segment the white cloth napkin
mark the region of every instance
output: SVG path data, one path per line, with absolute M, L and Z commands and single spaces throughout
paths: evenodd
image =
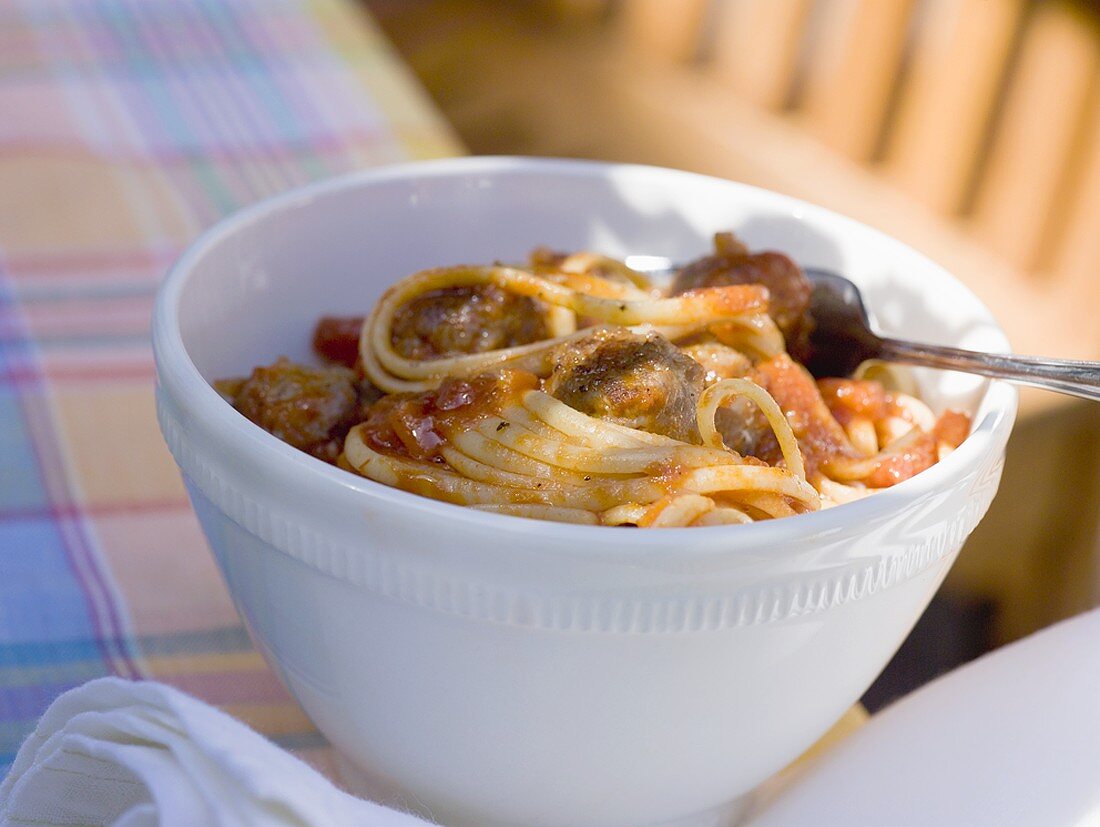
M 746 827 L 793 827 L 839 825 L 989 827 L 1079 827 L 1100 824 L 1100 610 L 1095 610 L 1003 648 L 941 678 L 879 713 L 865 726 L 810 766 Z
M 427 827 L 420 819 L 351 796 L 337 789 L 316 771 L 233 718 L 170 687 L 155 683 L 103 678 L 64 693 L 48 708 L 33 735 L 21 746 L 11 771 L 0 786 L 0 827 L 63 825 L 134 827 L 283 827 Z

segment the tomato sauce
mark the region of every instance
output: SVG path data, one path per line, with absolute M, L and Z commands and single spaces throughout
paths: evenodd
M 351 368 L 355 367 L 358 359 L 360 333 L 365 317 L 361 316 L 340 317 L 328 316 L 321 318 L 315 329 L 312 344 L 316 353 L 329 361 Z
M 780 354 L 758 364 L 749 377 L 770 393 L 784 413 L 801 447 L 808 476 L 812 479 L 826 462 L 837 458 L 860 459 L 843 429 L 832 416 L 815 381 L 808 371 L 785 354 Z
M 370 408 L 363 430 L 365 442 L 377 451 L 424 461 L 444 463 L 441 450 L 448 442 L 451 435 L 470 428 L 476 422 L 521 401 L 522 394 L 539 386 L 535 374 L 516 370 L 505 370 L 495 374 L 485 374 L 470 378 L 448 378 L 437 389 L 416 394 L 394 394 L 385 397 Z

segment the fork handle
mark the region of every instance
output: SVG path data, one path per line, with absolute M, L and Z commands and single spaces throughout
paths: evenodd
M 1076 360 L 1060 360 L 1040 357 L 978 352 L 942 346 L 919 344 L 898 339 L 882 338 L 880 358 L 917 365 L 972 373 L 1054 391 L 1100 402 L 1100 362 Z

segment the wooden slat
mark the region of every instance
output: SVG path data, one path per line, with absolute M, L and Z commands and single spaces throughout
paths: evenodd
M 709 0 L 628 0 L 620 5 L 622 31 L 625 37 L 632 46 L 653 56 L 676 62 L 691 62 L 699 53 L 702 42 L 702 29 L 710 5 Z
M 989 307 L 1021 353 L 1053 353 L 1070 358 L 1100 358 L 1096 340 L 1086 332 L 1096 328 L 1094 308 L 1086 303 L 1068 300 L 1007 265 L 965 233 L 956 222 L 946 222 L 864 167 L 835 153 L 807 134 L 789 118 L 776 116 L 729 93 L 722 85 L 702 83 L 695 72 L 670 72 L 649 62 L 631 66 L 613 62 L 601 73 L 591 73 L 587 91 L 601 100 L 614 100 L 616 124 L 675 123 L 676 129 L 621 128 L 603 133 L 600 157 L 679 167 L 738 180 L 795 195 L 879 227 L 932 257 L 968 284 Z M 1064 400 L 1052 394 L 1036 395 L 1023 406 L 1030 410 Z
M 952 215 L 961 209 L 986 137 L 1024 4 L 1022 0 L 925 0 L 920 11 L 920 26 L 912 48 L 908 75 L 900 94 L 896 121 L 891 130 L 884 165 L 891 179 L 916 198 L 939 212 Z
M 1014 70 L 996 131 L 987 169 L 977 194 L 973 222 L 977 235 L 1014 266 L 1030 270 L 1042 261 L 1045 241 L 1058 230 L 1048 222 L 1066 185 L 1074 149 L 1079 145 L 1079 130 L 1084 127 L 1085 109 L 1096 72 L 1100 66 L 1100 47 L 1087 24 L 1067 4 L 1051 3 L 1038 6 L 1026 29 L 1018 63 Z
M 1094 89 L 1090 114 L 1091 122 L 1086 128 L 1078 169 L 1074 171 L 1075 190 L 1069 202 L 1063 233 L 1052 260 L 1052 270 L 1067 289 L 1095 307 L 1100 298 L 1100 89 Z M 1100 339 L 1100 322 L 1095 327 L 1094 336 Z
M 803 107 L 810 129 L 832 148 L 853 159 L 862 161 L 870 159 L 878 145 L 898 70 L 909 24 L 913 0 L 833 0 L 821 6 L 815 14 L 814 47 L 809 56 Z
M 611 4 L 611 0 L 542 0 L 543 5 L 557 18 L 564 21 L 582 24 L 590 24 L 604 17 L 609 11 Z
M 764 107 L 778 109 L 787 103 L 794 79 L 802 37 L 813 0 L 724 0 L 717 8 L 712 48 L 712 62 L 714 75 L 728 83 L 742 97 Z

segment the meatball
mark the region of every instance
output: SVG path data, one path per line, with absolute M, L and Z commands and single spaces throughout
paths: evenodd
M 716 252 L 688 264 L 675 275 L 671 291 L 674 296 L 693 289 L 744 284 L 760 284 L 769 290 L 769 313 L 785 337 L 788 351 L 797 357 L 804 354 L 812 324 L 807 312 L 812 292 L 812 286 L 799 266 L 786 255 L 776 252 L 749 253 L 748 249 L 730 233 L 720 233 L 715 236 Z
M 491 284 L 441 288 L 418 296 L 397 310 L 392 327 L 392 344 L 397 353 L 408 359 L 427 360 L 454 355 L 477 353 L 531 343 L 549 337 L 546 320 L 539 303 L 529 297 L 516 295 Z
M 658 334 L 639 335 L 623 330 L 600 330 L 578 341 L 560 347 L 553 357 L 554 368 L 545 385 L 546 391 L 569 406 L 589 415 L 633 428 L 689 442 L 699 443 L 696 415 L 697 404 L 704 385 L 704 368 Z
M 361 387 L 353 371 L 340 367 L 314 368 L 297 364 L 281 357 L 273 365 L 256 367 L 250 376 L 235 386 L 225 383 L 222 387 L 232 390 L 232 403 L 237 410 L 254 423 L 291 445 L 326 461 L 334 462 L 341 450 L 347 431 L 360 420 L 371 395 L 368 385 Z
M 766 417 L 755 403 L 745 398 L 733 398 L 716 411 L 715 424 L 726 446 L 731 450 L 744 457 L 754 457 L 771 465 L 777 464 L 782 457 L 780 446 L 773 430 Z

